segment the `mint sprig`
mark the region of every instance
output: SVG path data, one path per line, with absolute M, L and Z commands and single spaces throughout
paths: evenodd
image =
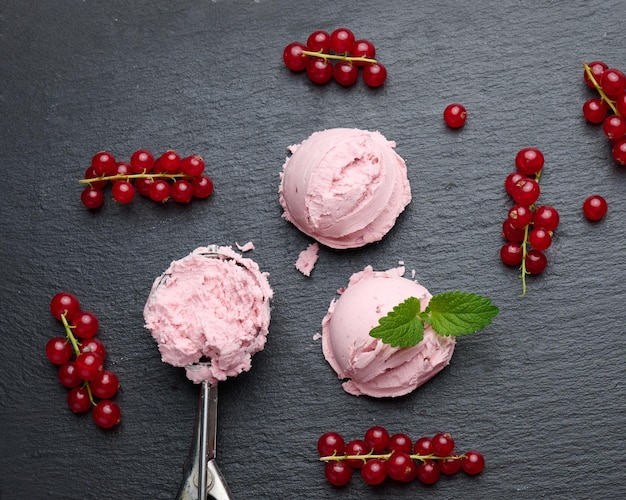
M 419 343 L 423 338 L 425 325 L 430 325 L 437 334 L 443 336 L 458 336 L 474 333 L 490 324 L 492 319 L 498 314 L 499 310 L 496 306 L 492 305 L 490 299 L 471 293 L 456 291 L 452 291 L 433 296 L 425 310 L 421 311 L 419 298 L 410 297 L 396 306 L 386 316 L 379 318 L 379 324 L 370 331 L 370 335 L 393 347 L 411 347 Z

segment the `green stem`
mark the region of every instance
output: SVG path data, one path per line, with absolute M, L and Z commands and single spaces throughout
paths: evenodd
M 616 115 L 621 116 L 616 107 L 615 102 L 608 97 L 603 90 L 601 86 L 597 81 L 594 76 L 589 65 L 585 63 L 583 63 L 584 68 L 587 75 L 589 79 L 596 89 L 600 95 L 603 101 L 605 101 Z
M 180 178 L 194 179 L 196 177 L 181 173 L 172 174 L 162 173 L 139 173 L 137 174 L 119 174 L 108 176 L 103 176 L 87 179 L 80 179 L 78 182 L 82 184 L 91 184 L 95 182 L 124 180 L 146 178 L 152 180 L 162 178 L 172 180 Z
M 522 262 L 521 267 L 522 293 L 519 297 L 524 297 L 527 291 L 526 276 L 529 274 L 526 268 L 526 257 L 528 253 L 528 240 L 530 229 L 530 224 L 525 227 L 524 238 L 522 244 Z M 540 179 L 542 170 L 538 170 L 540 171 L 535 174 L 535 180 L 538 184 Z M 531 209 L 535 208 L 531 205 Z
M 72 326 L 68 322 L 66 316 L 66 311 L 61 316 L 61 320 L 66 332 L 66 337 L 70 342 L 72 346 L 77 357 L 81 354 L 80 349 L 80 345 L 72 331 Z M 91 404 L 94 406 L 96 405 L 90 385 L 88 381 L 84 381 L 84 386 L 87 390 Z
M 334 455 L 321 457 L 320 460 L 326 462 L 330 461 L 353 460 L 363 460 L 364 463 L 369 459 L 377 459 L 388 460 L 393 454 L 393 452 L 385 454 L 375 454 L 371 451 L 369 454 L 363 455 Z M 446 460 L 451 459 L 455 460 L 464 458 L 467 455 L 463 454 L 456 456 L 441 457 L 433 454 L 425 455 L 413 454 L 409 455 L 411 459 L 423 461 L 432 460 Z
M 362 56 L 352 56 L 335 54 L 331 54 L 325 53 L 321 51 L 317 52 L 305 50 L 303 50 L 301 54 L 308 56 L 317 57 L 325 59 L 329 59 L 342 60 L 353 62 L 376 63 L 377 60 L 369 58 Z

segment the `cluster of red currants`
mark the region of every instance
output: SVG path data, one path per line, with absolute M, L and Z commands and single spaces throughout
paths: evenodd
M 306 45 L 299 42 L 293 42 L 286 46 L 283 52 L 283 61 L 290 70 L 297 72 L 305 70 L 309 79 L 316 84 L 325 84 L 334 78 L 340 85 L 351 86 L 357 82 L 359 75 L 359 68 L 362 68 L 363 82 L 370 87 L 379 87 L 385 82 L 387 74 L 386 68 L 375 59 L 375 47 L 370 41 L 363 39 L 357 40 L 352 31 L 346 28 L 338 28 L 330 34 L 322 30 L 317 30 L 309 35 Z M 339 61 L 333 65 L 333 60 Z
M 547 265 L 547 259 L 544 252 L 552 245 L 552 236 L 559 223 L 559 213 L 554 207 L 547 205 L 536 205 L 540 193 L 539 180 L 544 164 L 544 156 L 540 150 L 532 147 L 520 149 L 515 158 L 516 171 L 509 174 L 505 181 L 505 189 L 516 203 L 509 210 L 502 227 L 503 236 L 507 242 L 501 247 L 500 256 L 503 263 L 510 266 L 521 266 L 521 274 L 523 291 L 522 295 L 526 294 L 526 274 L 541 274 Z
M 600 96 L 588 99 L 583 105 L 582 110 L 586 120 L 594 124 L 602 124 L 603 131 L 612 146 L 612 156 L 616 162 L 622 165 L 626 165 L 626 75 L 618 69 L 610 68 L 603 61 L 595 61 L 589 64 L 583 64 L 584 68 L 583 78 L 588 87 L 597 91 Z
M 455 442 L 449 433 L 439 433 L 432 437 L 422 437 L 413 443 L 408 434 L 400 433 L 392 435 L 383 427 L 375 426 L 367 430 L 363 438 L 351 441 L 346 444 L 342 436 L 336 432 L 326 432 L 318 439 L 317 448 L 322 461 L 326 462 L 325 475 L 328 482 L 335 486 L 343 486 L 349 483 L 355 469 L 360 471 L 362 478 L 366 484 L 377 485 L 389 478 L 402 482 L 410 482 L 417 478 L 422 484 L 433 484 L 439 480 L 441 474 L 454 475 L 461 469 L 471 476 L 480 473 L 484 469 L 485 461 L 483 455 L 476 451 L 470 451 L 460 454 L 454 452 Z
M 136 192 L 158 202 L 165 202 L 170 198 L 181 203 L 188 203 L 193 198 L 206 198 L 213 193 L 214 186 L 211 178 L 203 174 L 205 167 L 204 159 L 196 154 L 182 158 L 177 152 L 170 149 L 157 158 L 148 150 L 142 149 L 133 152 L 129 163 L 117 161 L 111 153 L 103 151 L 95 154 L 92 159 L 90 167 L 86 170 L 84 179 L 78 182 L 88 185 L 81 194 L 81 201 L 89 209 L 99 208 L 104 202 L 103 189 L 112 182 L 112 197 L 116 201 L 125 205 L 134 199 Z
M 50 310 L 53 316 L 64 324 L 66 337 L 53 337 L 47 342 L 45 350 L 47 358 L 55 365 L 59 365 L 57 376 L 62 385 L 70 389 L 67 395 L 68 406 L 75 413 L 85 412 L 93 408 L 92 415 L 95 422 L 100 428 L 112 428 L 120 422 L 121 416 L 120 406 L 111 399 L 119 389 L 119 379 L 112 371 L 103 369 L 106 356 L 106 349 L 103 343 L 95 337 L 99 327 L 99 321 L 92 312 L 81 310 L 79 300 L 70 292 L 59 292 L 51 299 Z

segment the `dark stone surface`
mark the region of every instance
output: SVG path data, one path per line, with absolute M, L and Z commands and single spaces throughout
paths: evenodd
M 626 491 L 623 467 L 625 415 L 624 257 L 626 173 L 614 165 L 600 129 L 585 124 L 579 108 L 592 93 L 582 82 L 582 62 L 597 59 L 626 70 L 621 1 L 531 2 L 376 1 L 314 2 L 286 0 L 125 2 L 5 0 L 0 7 L 0 112 L 2 313 L 0 319 L 0 499 L 166 499 L 175 497 L 190 441 L 198 392 L 181 371 L 162 364 L 153 341 L 143 327 L 142 309 L 153 279 L 173 260 L 206 243 L 254 242 L 257 248 L 251 255 L 269 275 L 275 294 L 271 334 L 265 351 L 255 356 L 252 371 L 220 385 L 219 463 L 236 499 L 503 498 L 621 498 Z M 422 388 L 398 401 L 357 398 L 344 393 L 314 337 L 335 291 L 367 264 L 386 270 L 401 259 L 433 293 L 459 288 L 492 297 L 502 312 L 487 331 L 460 340 L 451 365 Z M 287 148 L 321 129 L 341 126 L 378 130 L 393 141 L 408 164 L 414 200 L 384 241 L 359 250 L 339 252 L 323 248 L 311 279 L 301 276 L 292 265 L 310 240 L 281 218 L 276 186 Z M 370 489 L 357 477 L 348 488 L 336 490 L 326 484 L 314 446 L 321 432 L 336 429 L 352 440 L 374 423 L 417 437 L 445 430 L 456 436 L 459 449 L 478 448 L 488 460 L 481 476 L 445 478 L 435 486 L 389 484 Z M 101 319 L 100 337 L 109 348 L 108 364 L 121 379 L 122 425 L 110 432 L 100 431 L 87 416 L 74 416 L 65 406 L 65 394 L 42 350 L 47 339 L 63 332 L 48 312 L 48 301 L 59 290 L 70 290 Z M 139 147 L 202 154 L 217 185 L 213 198 L 184 207 L 138 199 L 130 206 L 119 206 L 108 198 L 103 209 L 93 214 L 81 207 L 79 179 L 95 151 L 108 150 L 125 159 Z M 541 201 L 559 208 L 561 220 L 546 273 L 529 281 L 529 294 L 521 299 L 518 273 L 499 264 L 500 224 L 511 202 L 501 186 L 518 149 L 531 145 L 542 149 L 546 158 Z M 282 67 L 282 47 L 316 29 L 332 30 L 342 25 L 373 41 L 390 75 L 384 88 L 317 86 Z M 591 225 L 580 216 L 583 198 L 597 191 L 608 199 L 610 212 L 606 220 Z M 466 104 L 470 119 L 461 131 L 447 130 L 440 119 L 444 106 L 456 100 Z

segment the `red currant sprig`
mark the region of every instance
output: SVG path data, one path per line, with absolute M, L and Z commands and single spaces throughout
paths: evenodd
M 112 198 L 119 203 L 127 204 L 134 200 L 136 192 L 158 202 L 165 202 L 170 199 L 180 203 L 189 203 L 192 198 L 206 198 L 212 194 L 214 188 L 212 179 L 203 173 L 205 168 L 204 160 L 198 154 L 181 158 L 174 150 L 168 150 L 156 159 L 149 150 L 141 149 L 133 153 L 129 163 L 116 161 L 114 156 L 108 152 L 98 152 L 92 159 L 91 165 L 85 173 L 85 178 L 78 181 L 89 186 L 81 193 L 81 201 L 89 209 L 99 208 L 104 202 L 103 188 L 112 183 Z
M 106 350 L 104 344 L 94 337 L 98 330 L 99 322 L 93 313 L 81 310 L 79 300 L 70 292 L 59 292 L 51 299 L 50 310 L 53 316 L 63 324 L 66 333 L 65 337 L 54 337 L 47 342 L 45 350 L 49 360 L 59 367 L 57 374 L 60 383 L 69 389 L 67 396 L 67 403 L 70 409 L 76 413 L 85 412 L 93 408 L 92 416 L 96 424 L 102 428 L 112 428 L 120 422 L 121 414 L 119 405 L 111 400 L 119 388 L 119 381 L 114 372 L 104 369 Z
M 359 75 L 359 68 L 362 68 L 362 74 L 365 84 L 371 87 L 379 87 L 385 82 L 387 74 L 386 68 L 375 59 L 376 48 L 370 41 L 362 39 L 357 40 L 352 31 L 346 28 L 338 28 L 330 34 L 322 30 L 318 30 L 309 35 L 306 45 L 299 42 L 293 42 L 286 46 L 283 52 L 283 61 L 290 70 L 297 72 L 305 70 L 307 75 L 311 81 L 317 84 L 325 84 L 334 78 L 341 86 L 351 86 L 357 82 Z
M 551 246 L 553 233 L 559 224 L 559 213 L 554 207 L 547 205 L 536 205 L 540 192 L 539 181 L 544 164 L 544 156 L 538 148 L 528 147 L 521 150 L 517 153 L 515 159 L 516 171 L 508 175 L 505 181 L 505 189 L 516 203 L 509 209 L 507 217 L 503 223 L 502 230 L 503 237 L 507 242 L 500 248 L 500 258 L 503 263 L 510 266 L 520 266 L 522 283 L 522 297 L 527 293 L 526 276 L 530 274 L 541 274 L 547 265 L 547 259 L 544 252 Z
M 402 482 L 410 482 L 417 478 L 422 484 L 435 484 L 441 475 L 454 475 L 461 469 L 471 476 L 480 473 L 484 469 L 485 461 L 482 454 L 473 450 L 460 454 L 454 453 L 455 441 L 449 433 L 439 433 L 432 437 L 422 437 L 413 443 L 408 435 L 402 433 L 391 435 L 383 426 L 374 426 L 367 430 L 363 438 L 351 441 L 346 444 L 344 439 L 338 432 L 329 432 L 322 434 L 318 440 L 317 446 L 321 461 L 326 462 L 325 475 L 328 482 L 335 486 L 343 486 L 349 483 L 355 470 L 360 470 L 361 477 L 366 484 L 377 485 L 389 478 Z

